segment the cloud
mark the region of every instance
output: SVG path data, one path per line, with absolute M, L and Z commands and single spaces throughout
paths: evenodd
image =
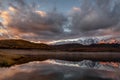
M 3 26 L 4 25 L 5 26 L 7 31 L 9 32 L 8 34 L 14 38 L 17 36 L 19 38 L 27 39 L 44 40 L 54 40 L 72 38 L 76 38 L 84 36 L 92 36 L 111 35 L 118 35 L 120 32 L 120 26 L 119 28 L 120 22 L 120 1 L 118 0 L 79 0 L 80 2 L 79 4 L 80 6 L 73 5 L 73 7 L 71 10 L 67 10 L 69 11 L 69 14 L 65 13 L 60 13 L 59 8 L 60 7 L 56 7 L 52 10 L 47 10 L 45 11 L 41 9 L 43 8 L 39 8 L 36 6 L 44 6 L 37 3 L 40 1 L 18 0 L 3 0 L 5 1 L 0 1 L 0 4 L 6 4 L 4 5 L 0 5 L 0 20 Z
M 47 39 L 47 38 L 51 38 L 52 35 L 52 38 L 56 38 L 55 37 L 60 35 L 64 33 L 63 30 L 63 26 L 67 20 L 67 18 L 62 14 L 54 10 L 52 12 L 52 10 L 48 12 L 43 11 L 35 9 L 34 7 L 30 7 L 28 3 L 27 3 L 23 0 L 14 0 L 14 2 L 10 3 L 9 4 L 8 10 L 2 11 L 1 13 L 1 17 L 2 17 L 4 21 L 3 22 L 4 25 L 8 27 L 8 28 L 13 34 L 10 35 L 16 34 L 16 32 L 17 31 L 20 35 L 21 37 L 21 33 L 22 34 L 26 34 L 32 33 L 38 36 L 35 36 L 36 37 L 40 39 L 42 38 Z M 26 38 L 25 37 L 25 36 L 23 35 L 22 37 Z M 16 3 L 18 5 L 13 5 Z M 31 36 L 33 35 L 28 35 Z M 14 29 L 15 31 L 13 31 Z M 33 37 L 34 38 L 34 35 Z
M 81 7 L 79 7 L 80 11 L 76 11 L 74 8 L 72 12 L 75 12 L 73 13 L 72 14 L 72 26 L 73 26 L 72 28 L 73 32 L 77 32 L 77 33 L 81 32 L 85 32 L 94 31 L 101 29 L 106 29 L 115 27 L 119 22 L 120 24 L 120 16 L 119 18 L 120 14 L 119 15 L 120 11 L 120 1 L 116 0 L 112 1 L 114 0 L 105 0 L 107 1 L 103 0 L 80 0 L 81 2 Z

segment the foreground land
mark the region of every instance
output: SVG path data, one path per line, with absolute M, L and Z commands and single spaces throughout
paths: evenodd
M 32 61 L 41 61 L 49 59 L 57 59 L 61 60 L 76 61 L 87 60 L 98 61 L 113 62 L 120 62 L 120 53 L 112 52 L 70 52 L 54 51 L 47 51 L 32 49 L 34 50 L 30 49 L 26 50 L 20 49 L 0 49 L 0 67 L 4 67 L 11 66 L 16 64 L 20 64 L 25 63 Z

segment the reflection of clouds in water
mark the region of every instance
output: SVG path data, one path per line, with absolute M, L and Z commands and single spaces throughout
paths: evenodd
M 82 69 L 78 67 L 73 66 L 61 65 L 53 63 L 52 62 L 54 61 L 46 61 L 42 62 L 33 62 L 16 66 L 9 68 L 0 69 L 0 80 L 120 80 L 120 76 L 119 73 L 114 72 L 110 71 L 97 70 L 93 69 Z

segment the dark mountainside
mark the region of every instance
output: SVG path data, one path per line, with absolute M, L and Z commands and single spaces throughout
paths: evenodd
M 78 52 L 112 52 L 110 51 L 115 52 L 120 52 L 120 44 L 95 44 L 87 45 L 77 44 L 73 43 L 75 44 L 68 44 L 58 45 L 54 45 L 55 48 L 63 51 L 67 51 Z
M 47 50 L 51 49 L 50 46 L 42 43 L 36 44 L 38 43 L 34 43 L 24 40 L 19 40 L 21 39 L 17 40 L 13 39 L 9 39 L 7 40 L 0 40 L 0 48 L 3 49 L 36 49 Z
M 97 44 L 85 45 L 74 43 L 67 44 L 57 45 L 49 45 L 41 43 L 33 43 L 28 41 L 22 40 L 18 39 L 20 40 L 11 39 L 7 39 L 9 40 L 0 40 L 0 48 L 3 49 L 33 49 L 46 50 L 59 51 L 63 51 L 78 52 L 107 52 L 111 51 L 116 52 L 120 52 L 120 44 Z

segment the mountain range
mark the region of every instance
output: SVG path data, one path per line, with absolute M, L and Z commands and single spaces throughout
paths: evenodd
M 73 39 L 63 40 L 57 41 L 52 44 L 57 45 L 66 44 L 75 43 L 76 43 L 84 45 L 98 44 L 104 44 L 102 43 L 107 44 L 114 44 L 118 43 L 119 44 L 120 43 L 120 39 L 118 38 L 111 38 L 107 37 L 99 38 L 94 37 L 90 38 L 89 37 L 87 38 L 83 38 Z
M 3 49 L 35 49 L 44 50 L 59 51 L 66 51 L 81 52 L 107 52 L 111 51 L 116 52 L 120 52 L 120 44 L 118 43 L 110 43 L 112 44 L 108 43 L 101 43 L 97 44 L 99 43 L 93 43 L 96 41 L 94 41 L 91 39 L 90 39 L 87 41 L 91 43 L 89 45 L 85 45 L 78 43 L 74 43 L 70 42 L 72 43 L 67 43 L 56 45 L 50 45 L 49 43 L 49 45 L 41 43 L 35 43 L 24 40 L 22 40 L 18 39 L 18 40 L 13 39 L 9 39 L 7 40 L 0 40 L 0 48 Z

